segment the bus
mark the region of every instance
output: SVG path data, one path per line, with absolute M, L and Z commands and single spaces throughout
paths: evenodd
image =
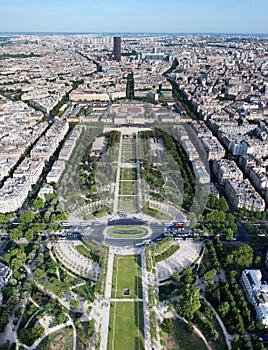
M 165 228 L 166 227 L 170 227 L 174 225 L 174 223 L 170 222 L 172 223 L 165 222 L 167 223 L 164 223 Z
M 136 247 L 140 247 L 144 246 L 145 243 L 143 242 L 142 242 L 135 244 Z
M 184 222 L 176 222 L 175 225 L 175 227 L 184 227 Z
M 70 223 L 68 222 L 61 222 L 61 226 L 66 227 L 64 228 L 69 228 L 70 227 Z

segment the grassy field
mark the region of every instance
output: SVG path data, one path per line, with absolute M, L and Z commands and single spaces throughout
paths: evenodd
M 141 257 L 138 255 L 130 255 L 128 256 L 115 256 L 114 259 L 113 273 L 112 286 L 112 293 L 111 298 L 142 298 L 142 292 L 141 269 Z M 124 296 L 124 288 L 128 288 L 130 292 L 128 296 Z
M 145 227 L 139 226 L 115 226 L 108 229 L 108 234 L 113 237 L 124 238 L 134 237 L 135 238 L 142 237 L 146 235 L 147 235 L 148 231 Z
M 120 171 L 120 180 L 137 180 L 137 172 L 136 168 L 121 168 Z
M 150 216 L 157 218 L 159 220 L 163 220 L 170 221 L 174 219 L 170 216 L 155 209 L 149 208 L 148 207 L 148 203 L 146 203 L 143 208 L 143 213 Z
M 165 347 L 166 349 L 175 350 L 179 349 L 188 350 L 198 349 L 199 350 L 205 350 L 207 349 L 202 339 L 195 334 L 191 332 L 187 329 L 187 325 L 178 320 L 173 319 L 173 330 L 171 335 L 167 335 L 166 333 L 163 333 L 163 340 L 165 343 Z
M 138 197 L 136 196 L 119 196 L 118 199 L 118 212 L 121 213 L 137 213 L 138 211 Z
M 81 244 L 82 245 L 76 245 L 75 248 L 78 252 L 84 256 L 89 259 L 92 259 L 92 256 L 90 252 L 85 246 Z
M 73 330 L 71 326 L 70 326 L 59 330 L 47 336 L 36 348 L 38 350 L 71 350 L 73 347 Z
M 143 302 L 116 302 L 111 304 L 110 315 L 110 319 L 108 341 L 108 350 L 144 350 L 144 335 Z
M 137 191 L 137 189 L 136 182 L 132 181 L 120 181 L 119 188 L 119 195 L 135 195 Z
M 124 139 L 122 145 L 122 157 L 121 161 L 124 162 L 128 162 L 132 163 L 133 162 L 135 157 L 136 157 L 135 140 L 130 140 Z

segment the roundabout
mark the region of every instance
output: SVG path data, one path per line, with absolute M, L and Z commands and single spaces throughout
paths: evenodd
M 146 227 L 140 226 L 112 226 L 114 227 L 110 227 L 107 231 L 108 236 L 112 237 L 113 238 L 122 238 L 120 239 L 129 238 L 140 238 L 145 236 L 148 234 L 148 230 Z

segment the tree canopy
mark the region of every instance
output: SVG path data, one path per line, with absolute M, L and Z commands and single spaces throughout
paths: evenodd
M 195 312 L 198 311 L 201 306 L 200 297 L 200 292 L 198 288 L 192 288 L 184 291 L 179 300 L 177 307 L 177 312 L 183 317 L 189 320 L 193 318 Z
M 34 213 L 30 212 L 23 212 L 20 216 L 20 221 L 23 223 L 31 223 L 34 219 Z
M 231 251 L 226 257 L 226 264 L 229 265 L 234 265 L 238 267 L 239 268 L 244 268 L 250 266 L 253 262 L 253 248 L 250 246 L 246 244 L 243 245 Z

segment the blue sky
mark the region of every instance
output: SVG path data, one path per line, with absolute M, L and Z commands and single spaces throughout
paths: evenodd
M 74 32 L 220 32 L 243 33 L 268 33 L 268 0 L 93 0 L 0 0 L 0 31 L 51 31 Z

